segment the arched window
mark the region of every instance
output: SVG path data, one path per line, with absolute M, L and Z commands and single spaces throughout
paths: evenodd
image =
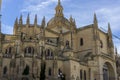
M 7 74 L 7 69 L 6 65 L 3 69 L 3 73 L 4 75 Z
M 48 49 L 47 52 L 47 56 L 50 56 L 50 49 Z
M 83 46 L 84 43 L 83 38 L 80 38 L 80 46 Z
M 11 53 L 12 52 L 12 48 L 10 46 L 9 48 L 9 53 Z
M 69 41 L 67 39 L 66 44 L 66 46 L 69 46 Z
M 31 47 L 28 47 L 28 53 L 31 53 L 32 50 Z
M 82 70 L 80 70 L 80 79 L 82 80 Z
M 26 47 L 24 53 L 27 53 L 27 49 Z
M 12 52 L 12 47 L 10 47 L 5 50 L 5 54 L 11 54 Z
M 53 56 L 53 52 L 51 52 L 51 56 Z
M 6 49 L 5 52 L 6 55 L 8 53 L 8 49 Z
M 32 53 L 33 55 L 34 51 L 34 48 L 32 47 L 26 47 L 24 51 L 26 53 Z
M 32 40 L 32 37 L 28 38 L 31 40 Z
M 48 74 L 50 77 L 52 73 L 51 68 L 49 68 L 48 73 Z
M 86 80 L 86 71 L 84 69 L 84 80 Z
M 46 53 L 46 57 L 52 57 L 53 56 L 53 52 L 49 49 L 48 49 L 44 52 Z

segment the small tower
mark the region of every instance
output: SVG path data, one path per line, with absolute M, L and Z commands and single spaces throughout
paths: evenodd
M 98 27 L 98 23 L 97 18 L 95 12 L 94 15 L 93 26 L 94 36 L 94 40 L 99 40 L 99 36 Z
M 64 16 L 63 13 L 63 8 L 61 4 L 60 0 L 58 0 L 58 4 L 55 9 L 56 11 L 55 17 L 56 15 L 56 17 L 60 17 Z
M 26 24 L 29 25 L 30 23 L 29 13 L 27 17 Z
M 34 20 L 34 32 L 36 35 L 37 25 L 37 15 L 36 13 Z
M 37 24 L 37 15 L 35 15 L 34 24 L 35 27 Z
M 108 23 L 108 40 L 110 49 L 112 47 L 113 47 L 112 34 L 111 28 L 110 27 L 110 23 Z
M 95 29 L 96 28 L 98 28 L 98 23 L 96 15 L 96 13 L 94 13 L 94 21 L 93 21 Z
M 76 30 L 76 20 L 74 18 L 73 25 L 74 23 L 74 27 Z
M 69 19 L 70 23 L 74 22 L 73 21 L 72 14 Z
M 26 32 L 29 36 L 32 31 L 29 31 L 30 21 L 29 13 L 28 13 L 26 21 Z
M 45 45 L 45 27 L 46 25 L 45 16 L 44 16 L 41 23 L 41 33 L 40 36 L 42 37 L 41 41 L 42 39 L 42 44 Z
M 16 34 L 18 29 L 18 18 L 16 18 L 14 25 L 14 34 Z
M 22 13 L 19 20 L 19 24 L 22 25 L 23 24 Z
M 42 20 L 41 26 L 44 30 L 46 25 L 45 17 L 45 15 Z
M 95 13 L 94 12 L 94 16 L 93 20 L 94 18 L 93 23 L 93 38 L 95 43 L 93 49 L 94 49 L 94 53 L 97 54 L 99 54 L 100 50 L 99 52 L 100 48 L 99 50 L 100 46 L 99 48 L 100 43 L 100 39 L 98 27 L 98 23 L 97 18 Z
M 108 23 L 108 52 L 112 57 L 114 54 L 114 47 L 112 37 L 112 32 L 110 27 L 110 23 Z
M 21 28 L 23 24 L 22 14 L 21 13 L 19 20 L 19 22 L 17 18 L 16 19 L 14 26 L 14 33 L 17 33 L 19 36 L 21 33 Z M 16 29 L 17 32 L 15 32 L 15 27 L 17 27 L 17 31 Z

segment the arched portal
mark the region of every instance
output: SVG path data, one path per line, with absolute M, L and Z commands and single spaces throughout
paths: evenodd
M 7 74 L 7 69 L 6 65 L 3 69 L 3 73 L 4 75 Z
M 114 69 L 110 63 L 106 62 L 103 66 L 103 80 L 115 80 L 115 73 Z
M 29 75 L 29 66 L 27 64 L 23 72 L 23 75 Z

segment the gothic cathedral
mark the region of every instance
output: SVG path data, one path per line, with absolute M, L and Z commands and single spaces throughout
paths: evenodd
M 12 35 L 4 34 L 0 32 L 0 80 L 117 80 L 116 63 L 115 61 L 114 46 L 112 38 L 112 34 L 109 22 L 108 25 L 108 32 L 105 32 L 99 29 L 97 20 L 96 15 L 95 13 L 93 23 L 83 27 L 77 28 L 75 20 L 71 15 L 69 19 L 65 18 L 63 11 L 63 8 L 60 0 L 58 0 L 58 3 L 55 9 L 55 14 L 53 18 L 52 18 L 46 23 L 45 17 L 44 16 L 40 26 L 37 22 L 37 15 L 35 15 L 34 24 L 30 24 L 30 19 L 28 14 L 26 22 L 26 24 L 23 24 L 22 14 L 19 19 L 17 17 L 15 21 L 13 33 Z

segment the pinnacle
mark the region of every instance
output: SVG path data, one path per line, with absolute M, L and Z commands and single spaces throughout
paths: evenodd
M 29 14 L 28 12 L 27 20 L 26 23 L 29 24 L 30 23 Z
M 16 18 L 15 23 L 16 24 L 18 24 L 18 18 Z
M 97 23 L 97 20 L 96 13 L 94 13 L 94 23 Z
M 20 15 L 19 24 L 22 24 L 23 20 L 22 22 L 22 14 Z
M 35 15 L 34 24 L 37 24 L 37 14 Z

